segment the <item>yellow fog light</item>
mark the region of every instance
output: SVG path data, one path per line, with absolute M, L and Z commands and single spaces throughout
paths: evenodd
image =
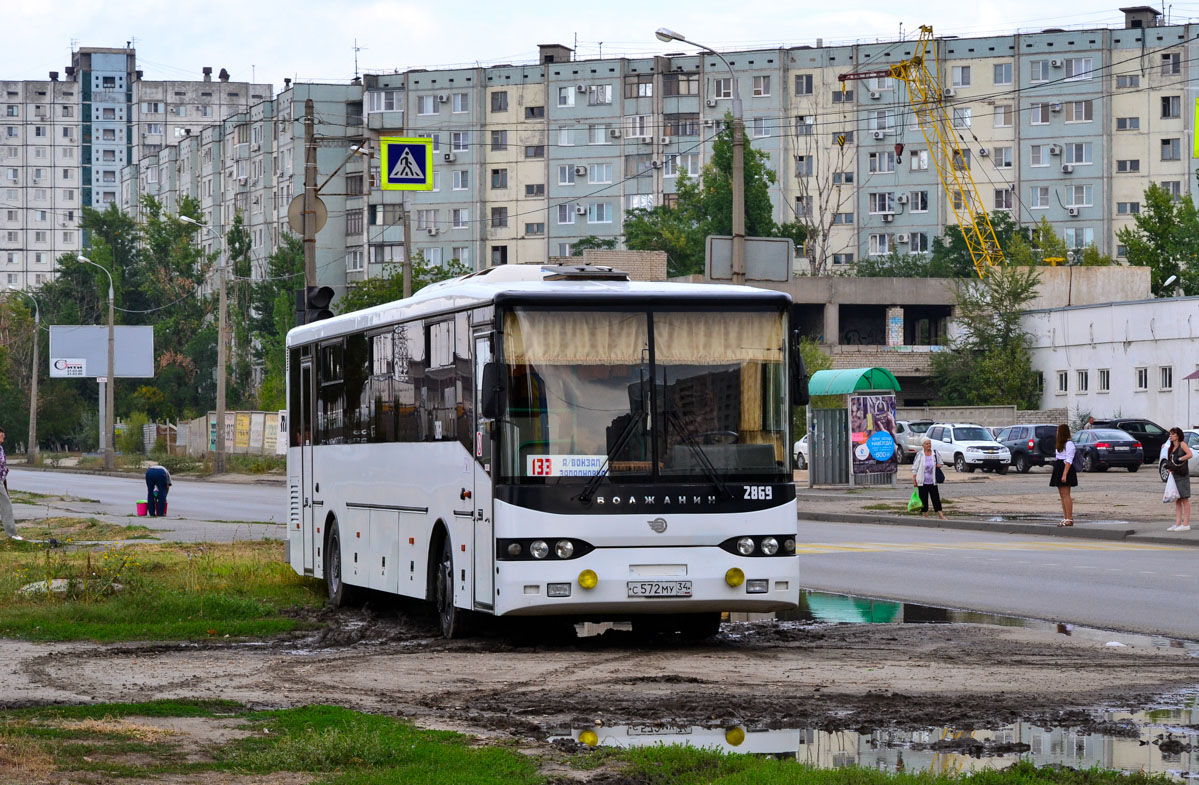
M 578 582 L 581 587 L 588 590 L 594 588 L 598 583 L 598 576 L 593 570 L 587 569 L 579 573 Z
M 737 587 L 743 584 L 745 577 L 744 572 L 739 568 L 735 567 L 730 569 L 726 572 L 725 579 L 727 584 L 731 587 Z
M 725 737 L 727 743 L 732 746 L 739 746 L 744 742 L 746 733 L 743 728 L 738 726 L 726 730 Z
M 598 745 L 598 736 L 595 731 L 589 729 L 581 732 L 578 738 L 578 742 L 584 745 L 593 747 Z

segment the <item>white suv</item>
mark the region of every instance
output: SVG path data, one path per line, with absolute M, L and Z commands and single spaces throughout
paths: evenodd
M 979 467 L 986 471 L 993 470 L 1001 474 L 1006 474 L 1011 463 L 1011 454 L 1008 448 L 996 441 L 985 427 L 977 424 L 959 423 L 941 423 L 932 425 L 924 435 L 932 441 L 932 447 L 944 464 L 952 464 L 958 472 L 972 472 Z

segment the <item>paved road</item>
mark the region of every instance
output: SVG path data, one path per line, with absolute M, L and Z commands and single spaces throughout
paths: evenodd
M 1199 553 L 1192 547 L 1067 538 L 994 534 L 985 532 L 801 521 L 797 546 L 800 554 L 800 584 L 807 588 L 1019 616 L 1199 640 L 1199 617 L 1194 612 L 1194 598 L 1199 591 Z

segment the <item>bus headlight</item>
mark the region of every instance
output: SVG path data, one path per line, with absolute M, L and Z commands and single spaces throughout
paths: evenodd
M 737 549 L 740 554 L 747 557 L 753 553 L 755 546 L 754 540 L 749 537 L 741 537 L 737 543 Z
M 785 553 L 794 553 L 796 545 L 794 538 L 788 538 L 784 540 L 783 546 Z
M 779 544 L 776 538 L 768 536 L 762 539 L 760 547 L 764 555 L 771 556 L 778 552 Z
M 574 549 L 573 543 L 569 540 L 559 540 L 555 545 L 555 552 L 558 559 L 568 559 L 573 555 Z
M 517 542 L 513 542 L 508 545 L 507 550 L 508 555 L 515 557 L 520 556 L 522 549 L 521 544 Z
M 541 540 L 534 540 L 530 546 L 530 552 L 532 556 L 537 559 L 543 559 L 547 557 L 549 553 L 549 547 L 545 541 Z
M 731 587 L 735 588 L 739 586 L 744 582 L 745 578 L 744 572 L 739 568 L 733 567 L 726 572 L 725 579 L 727 584 Z
M 598 583 L 598 576 L 593 570 L 587 569 L 578 574 L 578 582 L 581 587 L 588 590 L 594 588 Z

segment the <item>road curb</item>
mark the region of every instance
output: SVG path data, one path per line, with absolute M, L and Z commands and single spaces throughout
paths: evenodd
M 172 478 L 198 482 L 228 482 L 239 484 L 285 485 L 288 479 L 283 475 L 256 475 L 234 474 L 214 475 L 216 474 L 198 475 L 183 473 L 174 473 Z M 111 470 L 82 468 L 71 466 L 32 466 L 20 463 L 10 463 L 8 468 L 26 471 L 66 473 L 123 478 L 142 480 L 144 476 L 144 470 Z M 244 480 L 231 480 L 230 477 L 247 478 Z
M 1013 522 L 991 522 L 975 520 L 951 519 L 944 520 L 854 513 L 838 513 L 816 512 L 805 513 L 801 511 L 800 519 L 827 522 L 873 524 L 990 532 L 997 533 L 1115 541 L 1126 541 L 1144 544 L 1158 544 L 1194 547 L 1199 546 L 1199 541 L 1180 538 L 1171 538 L 1154 534 L 1141 534 L 1136 528 L 1088 528 L 1084 525 L 1072 527 L 1061 527 Z

